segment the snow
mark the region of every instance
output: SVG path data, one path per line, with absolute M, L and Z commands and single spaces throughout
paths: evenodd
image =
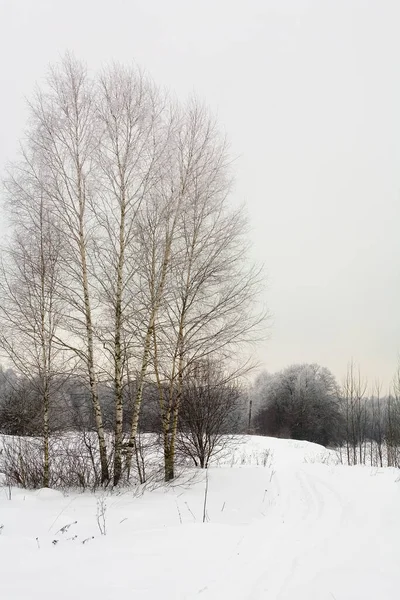
M 63 493 L 53 490 L 25 491 L 5 488 L 0 489 L 0 563 L 1 597 L 12 600 L 67 600 L 79 598 L 114 599 L 121 593 L 136 599 L 267 600 L 396 600 L 399 596 L 400 472 L 393 469 L 341 466 L 334 453 L 314 444 L 267 438 L 249 437 L 229 455 L 208 470 L 208 490 L 206 522 L 202 523 L 206 480 L 206 472 L 194 471 L 175 485 L 145 491 L 141 494 L 131 490 L 111 493 Z M 105 536 L 99 531 L 105 527 Z

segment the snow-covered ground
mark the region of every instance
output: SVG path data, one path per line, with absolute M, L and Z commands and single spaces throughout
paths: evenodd
M 69 493 L 47 490 L 32 492 L 14 489 L 0 488 L 0 596 L 6 600 L 75 600 L 79 599 L 114 600 L 120 596 L 141 600 L 175 599 L 230 600 L 398 600 L 400 592 L 400 471 L 339 465 L 335 455 L 314 444 L 249 436 L 233 453 L 208 470 L 208 482 L 204 472 L 194 472 L 194 477 L 168 488 L 162 487 L 139 495 L 130 491 L 109 494 Z M 205 523 L 203 517 L 206 484 L 208 491 Z

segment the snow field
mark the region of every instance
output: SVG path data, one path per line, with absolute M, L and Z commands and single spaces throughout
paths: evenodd
M 136 599 L 262 600 L 399 600 L 400 473 L 393 469 L 339 466 L 335 454 L 315 444 L 250 436 L 206 472 L 192 471 L 173 486 L 162 487 L 140 494 L 131 490 L 103 493 L 63 493 L 51 490 L 28 491 L 4 488 L 0 489 L 0 575 L 2 598 L 13 600 L 62 600 L 82 598 L 115 599 L 118 594 L 127 594 Z M 204 509 L 206 486 L 207 501 Z

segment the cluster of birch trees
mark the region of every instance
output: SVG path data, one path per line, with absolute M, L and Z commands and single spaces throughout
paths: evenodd
M 230 206 L 231 168 L 227 144 L 206 107 L 193 98 L 183 105 L 157 86 L 138 69 L 114 65 L 90 76 L 84 65 L 69 55 L 50 70 L 45 87 L 38 89 L 29 105 L 29 122 L 21 147 L 21 158 L 10 167 L 5 185 L 11 227 L 9 244 L 2 251 L 0 345 L 17 371 L 35 385 L 43 407 L 43 484 L 48 486 L 52 460 L 50 449 L 52 400 L 62 376 L 80 377 L 90 394 L 101 467 L 101 483 L 116 485 L 129 479 L 145 384 L 149 381 L 158 389 L 158 404 L 162 430 L 165 480 L 173 479 L 180 405 L 185 380 L 201 361 L 216 361 L 222 370 L 240 372 L 238 362 L 243 344 L 254 341 L 259 334 L 264 315 L 255 308 L 261 282 L 260 271 L 248 259 L 248 233 L 243 210 Z M 98 388 L 105 381 L 113 390 L 114 422 L 111 453 Z M 134 382 L 135 391 L 129 427 L 123 426 L 126 391 Z

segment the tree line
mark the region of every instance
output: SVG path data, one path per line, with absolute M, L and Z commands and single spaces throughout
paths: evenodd
M 395 375 L 391 391 L 383 396 L 381 386 L 378 382 L 368 391 L 368 382 L 351 361 L 342 385 L 338 384 L 335 378 L 329 370 L 316 364 L 303 364 L 293 365 L 275 374 L 262 373 L 257 379 L 250 394 L 250 401 L 253 407 L 253 415 L 251 419 L 251 430 L 256 433 L 278 437 L 306 440 L 337 449 L 341 461 L 349 465 L 360 464 L 368 464 L 379 467 L 388 466 L 400 467 L 400 369 Z

